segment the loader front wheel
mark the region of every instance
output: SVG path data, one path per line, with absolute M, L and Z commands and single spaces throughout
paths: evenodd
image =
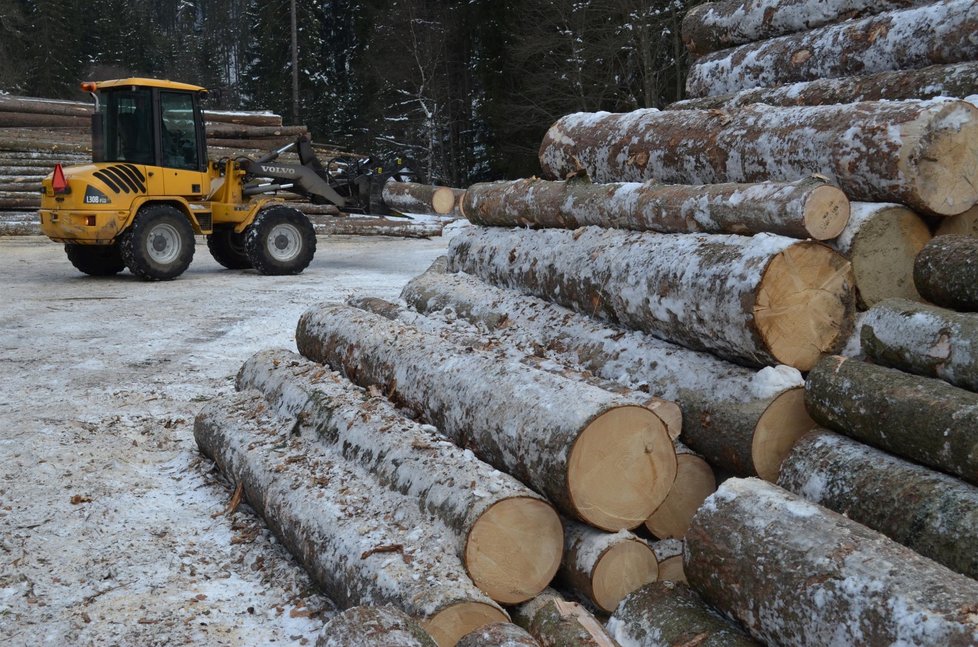
M 215 229 L 213 233 L 207 236 L 207 245 L 212 256 L 219 264 L 228 269 L 247 269 L 253 267 L 249 258 L 245 242 L 246 237 L 244 233 L 239 234 L 234 232 L 233 227 Z
M 155 204 L 142 208 L 121 238 L 120 246 L 122 257 L 130 271 L 140 279 L 148 281 L 160 281 L 173 279 L 183 273 L 191 263 L 195 249 L 194 233 L 188 218 L 175 207 L 163 204 Z
M 267 275 L 285 275 L 301 273 L 312 261 L 316 248 L 316 237 L 311 223 L 303 213 L 293 208 L 282 205 L 274 205 L 261 211 L 246 232 L 245 241 L 248 256 L 252 265 L 259 273 Z
M 64 249 L 69 260 L 75 268 L 84 273 L 93 276 L 109 276 L 117 274 L 126 268 L 118 244 L 108 245 L 90 245 L 67 243 Z

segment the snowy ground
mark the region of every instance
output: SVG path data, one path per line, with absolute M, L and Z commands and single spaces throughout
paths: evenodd
M 257 522 L 246 505 L 226 516 L 231 490 L 209 462 L 198 455 L 192 435 L 193 418 L 206 401 L 231 393 L 235 371 L 254 351 L 271 346 L 294 348 L 294 327 L 301 312 L 313 303 L 361 294 L 395 298 L 403 284 L 445 250 L 445 239 L 322 238 L 314 264 L 298 277 L 266 277 L 221 269 L 200 244 L 190 270 L 175 282 L 141 283 L 127 273 L 107 280 L 79 275 L 65 259 L 61 246 L 38 237 L 0 238 L 0 564 L 0 645 L 310 645 L 330 611 L 329 601 L 316 594 L 302 570 Z

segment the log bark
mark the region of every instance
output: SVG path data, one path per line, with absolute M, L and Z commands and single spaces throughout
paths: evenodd
M 362 385 L 379 385 L 396 400 L 418 412 L 460 446 L 470 448 L 478 457 L 547 496 L 563 513 L 604 529 L 615 530 L 640 525 L 665 497 L 675 478 L 676 454 L 662 421 L 641 405 L 602 390 L 458 346 L 412 328 L 351 307 L 327 304 L 312 308 L 301 316 L 296 333 L 297 348 L 308 358 L 327 363 Z
M 308 216 L 326 215 L 336 217 L 341 217 L 339 209 L 337 206 L 330 204 L 319 205 L 306 202 L 297 202 L 289 201 L 289 205 L 303 212 Z
M 657 561 L 659 572 L 658 581 L 686 582 L 683 566 L 684 540 L 675 538 L 657 541 L 651 545 Z
M 788 34 L 806 31 L 825 25 L 890 11 L 930 4 L 934 0 L 829 0 L 813 3 L 808 0 L 721 0 L 703 4 L 690 9 L 682 21 L 682 39 L 691 54 L 700 55 L 742 44 L 765 40 Z
M 798 238 L 830 239 L 840 235 L 848 219 L 850 203 L 843 192 L 818 176 L 789 183 L 724 184 L 699 186 L 632 183 L 592 184 L 588 182 L 552 182 L 536 178 L 474 185 L 467 190 L 463 208 L 464 216 L 475 224 L 488 226 L 574 229 L 590 225 L 642 231 L 669 233 L 695 232 L 748 235 L 765 232 Z
M 693 63 L 687 78 L 687 94 L 692 97 L 710 96 L 759 87 L 768 87 L 796 82 L 897 70 L 916 69 L 935 64 L 948 64 L 978 59 L 978 39 L 973 37 L 978 29 L 978 9 L 972 0 L 947 0 L 920 7 L 892 12 L 728 49 L 704 56 Z
M 369 475 L 327 450 L 323 445 L 292 433 L 295 420 L 270 416 L 259 394 L 236 394 L 228 400 L 205 408 L 195 421 L 194 436 L 202 452 L 214 460 L 230 481 L 241 484 L 247 501 L 263 517 L 277 537 L 304 566 L 326 594 L 340 605 L 393 604 L 417 619 L 440 646 L 449 646 L 478 626 L 509 619 L 502 610 L 470 582 L 437 520 L 421 515 L 402 494 L 381 491 Z
M 346 610 L 336 615 L 327 622 L 317 639 L 316 647 L 360 647 L 368 642 L 373 647 L 436 647 L 436 643 L 420 625 L 400 610 L 392 606 L 357 606 Z
M 93 106 L 89 103 L 7 95 L 2 95 L 0 99 L 0 113 L 17 113 L 47 115 L 57 115 L 88 119 L 93 112 Z
M 914 212 L 900 205 L 884 203 L 852 203 L 852 214 L 844 231 L 830 246 L 849 259 L 852 265 L 858 309 L 867 310 L 884 299 L 897 298 L 920 300 L 913 278 L 914 258 L 932 238 L 928 224 Z
M 753 640 L 737 626 L 706 605 L 698 595 L 683 583 L 664 581 L 649 584 L 633 592 L 622 601 L 608 622 L 608 630 L 623 646 L 634 647 L 690 646 L 701 647 L 759 647 L 758 643 Z
M 939 380 L 907 374 L 897 370 L 839 357 L 826 357 L 810 372 L 806 383 L 805 398 L 808 411 L 819 424 L 858 440 L 914 461 L 957 476 L 978 485 L 978 394 L 955 387 Z
M 563 117 L 549 129 L 539 151 L 544 177 L 557 180 L 584 170 L 594 182 L 655 181 L 683 184 L 711 184 L 727 182 L 793 181 L 819 173 L 840 187 L 852 201 L 904 203 L 920 212 L 955 216 L 978 203 L 978 189 L 973 180 L 978 159 L 978 109 L 963 100 L 937 99 L 929 101 L 883 102 L 797 107 L 754 105 L 726 112 L 705 110 L 640 110 L 626 114 L 578 113 Z
M 936 238 L 921 249 L 915 260 L 913 268 L 913 281 L 921 296 L 931 302 L 942 307 L 965 312 L 978 312 L 978 239 L 970 236 L 952 235 L 945 235 Z
M 782 466 L 778 485 L 873 529 L 955 571 L 973 578 L 978 577 L 978 488 L 946 475 L 892 456 L 886 453 L 829 431 L 817 430 L 804 437 L 795 447 Z
M 580 366 L 601 377 L 678 403 L 682 410 L 682 441 L 704 456 L 713 465 L 737 474 L 757 474 L 774 481 L 781 461 L 796 439 L 816 426 L 804 409 L 801 373 L 787 366 L 765 368 L 758 372 L 636 332 L 601 323 L 545 301 L 488 285 L 464 273 L 448 274 L 438 260 L 428 271 L 408 282 L 400 296 L 421 313 L 445 312 L 484 327 L 502 340 L 531 354 L 542 350 L 565 363 Z
M 868 312 L 861 328 L 861 344 L 863 353 L 874 362 L 906 372 L 940 379 L 965 389 L 978 392 L 978 315 L 958 313 L 942 308 L 901 299 L 893 299 L 879 303 Z
M 207 143 L 208 147 L 219 147 L 240 150 L 247 150 L 270 151 L 294 142 L 294 137 L 281 136 L 273 137 L 234 138 L 220 137 L 207 137 Z
M 558 575 L 561 582 L 590 600 L 601 611 L 611 613 L 625 595 L 658 578 L 657 560 L 654 553 L 647 543 L 628 531 L 606 533 L 566 519 L 564 525 L 566 548 Z
M 296 126 L 259 126 L 224 124 L 207 124 L 206 131 L 208 138 L 223 139 L 259 139 L 269 137 L 290 137 L 294 138 L 308 133 L 307 127 L 302 125 Z
M 204 117 L 207 122 L 226 124 L 235 124 L 251 126 L 282 127 L 282 116 L 270 112 L 224 111 L 204 111 Z
M 754 479 L 731 479 L 726 481 L 695 517 L 687 537 L 686 572 L 691 586 L 710 604 L 735 617 L 756 639 L 767 643 L 803 647 L 834 644 L 876 646 L 901 644 L 963 647 L 978 642 L 978 582 L 954 572 L 845 517 L 808 502 L 776 486 Z
M 0 111 L 0 128 L 37 128 L 60 127 L 71 127 L 81 129 L 90 127 L 91 121 L 89 117 L 82 117 L 28 113 L 8 112 Z
M 523 629 L 511 623 L 496 623 L 486 625 L 466 635 L 457 643 L 457 647 L 540 647 L 539 643 Z
M 0 209 L 36 209 L 40 207 L 40 193 L 7 192 L 0 194 Z
M 511 610 L 514 622 L 525 629 L 540 643 L 541 647 L 619 647 L 596 618 L 580 604 L 566 600 L 553 589 L 547 589 L 535 598 Z
M 720 95 L 679 101 L 669 105 L 667 109 L 699 110 L 720 109 L 728 110 L 756 103 L 779 106 L 794 106 L 840 104 L 871 101 L 891 100 L 924 100 L 940 97 L 966 98 L 978 94 L 978 61 L 943 65 L 933 65 L 919 69 L 891 71 L 847 77 L 806 81 L 769 88 L 758 88 Z
M 974 237 L 978 237 L 978 206 L 958 215 L 941 219 L 935 231 L 935 237 L 947 235 L 964 235 Z
M 766 234 L 750 237 L 702 234 L 664 235 L 587 227 L 573 232 L 562 230 L 503 230 L 495 228 L 471 228 L 458 232 L 449 243 L 449 269 L 473 274 L 491 283 L 555 301 L 574 310 L 656 336 L 693 349 L 708 351 L 730 360 L 758 366 L 780 363 L 808 371 L 822 353 L 835 351 L 847 336 L 853 314 L 851 271 L 847 261 L 822 245 Z
M 432 214 L 444 215 L 457 213 L 457 198 L 456 191 L 461 191 L 448 187 L 444 187 L 405 182 L 388 181 L 384 186 L 382 195 L 384 203 L 390 208 L 401 213 Z
M 313 223 L 319 235 L 383 236 L 387 236 L 407 238 L 431 238 L 441 236 L 447 222 L 417 222 L 404 219 L 355 217 L 341 218 L 328 217 Z
M 681 538 L 685 533 L 694 514 L 706 498 L 716 490 L 716 480 L 712 469 L 705 459 L 678 441 L 676 445 L 677 461 L 677 474 L 674 484 L 665 500 L 645 522 L 646 527 L 652 535 L 660 539 Z
M 424 511 L 443 521 L 457 541 L 457 553 L 474 583 L 498 603 L 514 604 L 526 601 L 541 592 L 557 572 L 563 550 L 563 535 L 559 517 L 547 502 L 513 478 L 490 467 L 418 423 L 407 420 L 382 396 L 374 396 L 321 366 L 286 350 L 264 350 L 246 361 L 237 375 L 238 390 L 255 389 L 263 394 L 273 412 L 298 418 L 298 429 L 318 437 L 346 459 L 368 469 L 381 484 L 407 496 Z

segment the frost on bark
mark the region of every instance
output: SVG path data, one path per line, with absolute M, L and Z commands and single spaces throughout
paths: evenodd
M 677 461 L 677 476 L 672 488 L 665 500 L 644 523 L 651 534 L 660 539 L 680 538 L 684 535 L 695 512 L 707 497 L 716 490 L 716 480 L 712 469 L 705 459 L 678 441 L 676 445 Z
M 648 182 L 593 184 L 585 181 L 555 182 L 535 178 L 473 185 L 467 191 L 463 205 L 466 218 L 475 224 L 488 226 L 574 229 L 589 225 L 643 231 L 670 233 L 698 232 L 748 235 L 765 232 L 797 238 L 831 239 L 840 234 L 848 219 L 849 203 L 844 193 L 820 177 L 810 177 L 793 182 L 764 182 L 751 184 L 667 185 Z
M 936 238 L 925 246 L 916 257 L 913 270 L 913 278 L 917 289 L 924 298 L 941 307 L 967 312 L 978 312 L 978 238 L 961 235 L 944 235 Z
M 838 78 L 805 81 L 769 88 L 756 88 L 728 94 L 678 101 L 666 107 L 671 110 L 688 110 L 731 109 L 757 103 L 780 106 L 824 105 L 886 100 L 924 100 L 940 97 L 966 98 L 978 94 L 978 61 L 941 65 L 933 65 L 919 69 L 891 71 Z
M 694 646 L 699 647 L 761 647 L 736 625 L 711 608 L 693 591 L 685 584 L 671 581 L 661 581 L 648 584 L 625 597 L 608 622 L 608 628 L 616 640 L 626 647 Z
M 357 606 L 346 610 L 330 619 L 323 628 L 316 643 L 316 647 L 357 647 L 368 643 L 373 647 L 436 647 L 436 643 L 422 627 L 406 614 L 392 606 Z
M 736 618 L 753 636 L 764 643 L 802 647 L 833 645 L 940 645 L 944 647 L 966 647 L 978 642 L 978 582 L 950 570 L 852 520 L 814 504 L 780 488 L 756 479 L 731 479 L 725 482 L 698 512 L 687 535 L 686 572 L 691 586 L 710 604 Z
M 557 571 L 563 549 L 563 536 L 560 519 L 549 503 L 513 478 L 474 458 L 471 453 L 445 440 L 435 430 L 404 418 L 386 398 L 359 388 L 337 374 L 286 350 L 265 350 L 246 361 L 236 377 L 239 390 L 254 389 L 262 393 L 272 411 L 297 418 L 297 429 L 321 440 L 346 459 L 367 469 L 381 484 L 408 497 L 424 511 L 442 520 L 456 540 L 456 552 L 475 584 L 495 600 L 506 605 L 525 601 L 543 590 Z
M 576 231 L 473 228 L 459 232 L 449 243 L 449 270 L 474 274 L 490 283 L 554 301 L 579 312 L 648 333 L 692 349 L 709 351 L 730 360 L 758 366 L 781 363 L 807 371 L 822 353 L 834 352 L 845 339 L 852 324 L 852 286 L 849 262 L 822 245 L 766 234 L 751 237 L 702 234 L 664 235 L 587 227 Z
M 600 322 L 542 300 L 494 287 L 464 273 L 446 273 L 443 264 L 437 260 L 429 270 L 408 282 L 401 296 L 419 312 L 462 318 L 487 329 L 492 335 L 529 353 L 544 353 L 571 365 L 579 365 L 601 377 L 678 403 L 683 410 L 682 441 L 715 465 L 736 474 L 757 474 L 774 481 L 781 460 L 796 439 L 816 425 L 804 410 L 801 373 L 787 366 L 771 367 L 755 371 L 633 331 Z
M 584 170 L 594 182 L 628 182 L 652 180 L 680 184 L 711 184 L 734 182 L 794 181 L 816 174 L 824 175 L 854 201 L 902 203 L 927 214 L 956 215 L 978 203 L 978 109 L 969 103 L 949 98 L 925 101 L 881 102 L 795 107 L 755 105 L 725 110 L 639 110 L 629 113 L 576 113 L 561 118 L 547 132 L 538 155 L 546 179 L 561 179 Z
M 496 623 L 481 627 L 465 636 L 458 642 L 456 647 L 540 647 L 539 643 L 523 629 L 511 623 Z
M 740 46 L 706 55 L 693 63 L 687 78 L 687 92 L 690 97 L 700 97 L 824 78 L 834 78 L 888 71 L 913 69 L 936 65 L 978 60 L 978 7 L 973 0 L 948 0 L 901 11 L 896 11 Z
M 535 598 L 511 610 L 514 622 L 524 628 L 540 643 L 541 647 L 619 647 L 617 643 L 609 636 L 600 622 L 586 609 L 578 603 L 565 600 L 562 596 L 552 589 L 547 589 Z
M 195 420 L 194 437 L 202 453 L 213 459 L 229 480 L 242 485 L 244 496 L 328 596 L 342 606 L 392 604 L 418 620 L 440 646 L 453 645 L 459 637 L 484 624 L 507 620 L 506 614 L 470 581 L 440 521 L 421 513 L 404 495 L 382 491 L 367 473 L 328 450 L 323 443 L 294 433 L 295 419 L 270 416 L 264 399 L 255 392 L 242 393 L 205 408 Z
M 700 55 L 742 44 L 765 40 L 783 35 L 806 31 L 828 24 L 859 18 L 884 12 L 931 4 L 935 0 L 822 0 L 815 2 L 808 0 L 722 0 L 703 4 L 689 9 L 682 23 L 682 39 L 691 54 Z
M 860 441 L 914 461 L 957 476 L 978 485 L 978 394 L 955 387 L 943 381 L 904 373 L 897 370 L 839 357 L 826 357 L 809 373 L 805 389 L 807 410 L 819 424 Z
M 819 430 L 808 434 L 796 445 L 783 464 L 778 485 L 873 529 L 953 570 L 973 578 L 978 577 L 978 488 L 952 477 L 892 456 L 884 452 L 829 431 Z
M 478 457 L 547 496 L 564 513 L 601 528 L 616 530 L 641 524 L 666 496 L 677 471 L 675 451 L 663 423 L 648 408 L 597 388 L 447 342 L 435 336 L 348 306 L 323 304 L 306 311 L 299 321 L 295 340 L 301 353 L 312 360 L 327 363 L 363 386 L 376 385 L 392 399 L 420 413 L 459 446 L 471 449 Z
M 408 182 L 391 181 L 386 182 L 382 191 L 383 202 L 390 208 L 401 213 L 414 214 L 437 214 L 442 215 L 457 213 L 457 207 L 464 192 L 463 190 Z

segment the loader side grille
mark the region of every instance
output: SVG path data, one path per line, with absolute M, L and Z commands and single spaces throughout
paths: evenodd
M 121 164 L 105 167 L 93 173 L 94 176 L 106 184 L 110 189 L 116 193 L 123 192 L 127 194 L 131 192 L 138 193 L 146 193 L 145 178 L 138 168 L 130 164 Z

